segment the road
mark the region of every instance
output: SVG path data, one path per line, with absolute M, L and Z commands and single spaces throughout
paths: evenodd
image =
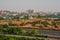
M 41 34 L 48 34 L 46 35 L 56 37 L 60 38 L 60 31 L 58 30 L 44 30 L 38 29 L 40 35 Z M 30 36 L 26 36 L 16 35 L 5 35 L 7 36 L 11 36 L 22 37 L 34 38 L 37 38 L 35 37 Z M 32 29 L 24 28 L 22 29 L 27 31 L 29 31 L 27 32 L 34 30 Z M 51 40 L 54 39 L 56 38 L 51 38 L 53 39 L 50 38 Z M 37 37 L 40 38 L 42 37 Z M 60 40 L 60 39 L 59 38 L 59 40 Z
M 58 36 L 60 37 L 60 31 L 58 30 L 44 30 L 38 29 L 39 34 L 45 34 L 49 35 Z M 34 29 L 29 29 L 25 28 L 27 29 L 24 28 L 24 30 L 28 31 L 32 31 Z
M 7 36 L 10 37 L 8 36 L 13 37 L 20 37 L 31 38 L 37 38 L 41 39 L 43 37 L 40 37 L 28 36 L 17 35 L 5 34 L 0 34 L 1 35 Z M 46 40 L 48 38 L 43 38 Z
M 60 31 L 58 30 L 46 30 L 38 29 L 37 27 L 39 34 L 46 34 L 51 35 L 60 36 Z M 21 28 L 24 30 L 29 31 L 27 32 L 34 30 L 31 28 Z

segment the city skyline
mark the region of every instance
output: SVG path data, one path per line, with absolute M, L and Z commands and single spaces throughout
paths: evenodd
M 45 11 L 48 12 L 46 11 L 56 12 L 54 11 L 59 12 L 60 12 L 60 0 L 0 0 L 0 10 L 4 10 L 17 11 L 19 12 L 24 11 L 30 9 L 37 11 Z

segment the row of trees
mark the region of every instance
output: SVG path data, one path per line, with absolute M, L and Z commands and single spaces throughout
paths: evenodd
M 37 35 L 38 34 L 38 30 L 36 29 L 34 29 L 30 32 L 29 32 L 23 29 L 19 28 L 13 28 L 7 27 L 9 28 L 0 28 L 0 33 L 9 34 L 21 35 L 31 35 L 29 34 L 33 35 Z

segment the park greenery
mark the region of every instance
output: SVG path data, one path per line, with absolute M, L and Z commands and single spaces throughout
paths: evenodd
M 28 31 L 21 28 L 14 28 L 8 27 L 6 28 L 0 28 L 0 34 L 5 34 L 16 35 L 28 36 L 35 36 L 39 37 L 39 36 L 47 38 L 47 35 L 43 34 L 39 34 L 38 29 L 33 29 L 32 31 Z
M 6 28 L 0 28 L 0 33 L 6 34 L 10 34 L 21 35 L 28 35 L 26 34 L 30 35 L 29 34 L 35 35 L 38 34 L 38 30 L 34 29 L 30 32 L 27 31 L 23 29 L 19 28 L 14 28 L 8 27 Z
M 47 35 L 37 35 L 39 34 L 37 29 L 34 29 L 30 32 L 25 30 L 21 28 L 14 28 L 9 27 L 5 28 L 0 28 L 0 33 L 3 34 L 13 35 L 17 35 L 28 36 L 41 37 L 45 37 L 40 39 L 38 38 L 30 38 L 26 37 L 28 38 L 22 37 L 13 37 L 2 35 L 0 35 L 0 40 L 46 40 L 43 38 L 47 38 Z

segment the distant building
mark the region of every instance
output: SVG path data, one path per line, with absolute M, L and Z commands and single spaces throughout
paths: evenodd
M 26 12 L 30 13 L 34 13 L 34 10 L 27 10 Z

